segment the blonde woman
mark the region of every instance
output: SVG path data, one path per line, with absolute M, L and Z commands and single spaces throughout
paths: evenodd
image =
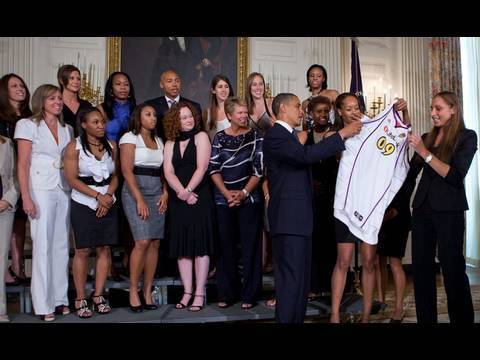
M 34 311 L 45 321 L 55 321 L 55 312 L 65 315 L 69 313 L 67 292 L 68 288 L 68 267 L 69 251 L 68 244 L 70 200 L 70 188 L 63 175 L 63 150 L 72 138 L 73 129 L 64 123 L 61 116 L 63 105 L 60 89 L 54 85 L 46 84 L 37 88 L 32 97 L 32 117 L 19 120 L 16 126 L 14 137 L 18 145 L 18 178 L 25 212 L 29 218 L 33 248 L 32 257 L 32 275 L 31 288 Z

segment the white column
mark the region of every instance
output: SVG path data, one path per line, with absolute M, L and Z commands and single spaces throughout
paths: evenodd
M 29 85 L 32 83 L 33 73 L 32 63 L 33 51 L 33 42 L 31 37 L 2 37 L 0 40 L 0 74 L 2 76 L 8 73 L 14 73 L 23 78 L 25 82 Z
M 401 37 L 401 57 L 403 97 L 407 100 L 412 121 L 412 128 L 415 133 L 420 134 L 427 132 L 431 129 L 430 114 L 430 103 L 428 87 L 428 79 L 429 75 L 428 71 L 427 50 L 424 38 L 418 37 Z

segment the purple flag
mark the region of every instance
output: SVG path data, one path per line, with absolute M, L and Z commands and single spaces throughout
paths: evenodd
M 361 112 L 365 113 L 366 108 L 363 93 L 363 89 L 358 51 L 356 42 L 352 38 L 351 45 L 351 77 L 350 92 L 356 94 L 358 98 Z

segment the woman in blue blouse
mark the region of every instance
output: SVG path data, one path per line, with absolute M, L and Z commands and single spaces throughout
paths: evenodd
M 107 120 L 106 127 L 106 136 L 109 141 L 113 141 L 118 144 L 121 137 L 128 131 L 129 127 L 130 118 L 136 105 L 135 93 L 132 81 L 127 73 L 121 72 L 113 72 L 107 80 L 104 92 L 104 102 L 97 107 Z M 128 258 L 134 246 L 134 241 L 126 218 L 123 209 L 121 192 L 124 180 L 120 173 L 119 180 L 119 184 L 117 189 L 115 195 L 118 200 L 119 231 L 120 237 L 119 243 L 124 246 L 125 252 L 125 256 L 123 259 L 123 265 L 128 269 Z M 112 265 L 110 275 L 114 278 L 117 276 L 115 267 Z
M 118 142 L 121 136 L 128 131 L 130 117 L 136 105 L 135 94 L 132 82 L 128 74 L 121 72 L 114 72 L 109 77 L 106 83 L 105 88 L 104 97 L 105 101 L 101 104 L 97 106 L 107 120 L 106 130 L 108 140 Z
M 231 123 L 231 127 L 217 133 L 213 140 L 209 169 L 210 174 L 215 186 L 214 195 L 217 211 L 220 244 L 217 265 L 217 283 L 220 302 L 217 304 L 221 308 L 225 308 L 233 304 L 240 294 L 243 309 L 249 309 L 254 306 L 261 290 L 262 280 L 260 231 L 261 227 L 262 196 L 258 185 L 263 174 L 262 151 L 263 138 L 259 136 L 256 130 L 248 128 L 248 110 L 245 102 L 236 97 L 226 99 L 224 107 L 227 117 Z M 239 295 L 240 285 L 236 257 L 236 240 L 239 240 L 242 248 L 243 282 Z

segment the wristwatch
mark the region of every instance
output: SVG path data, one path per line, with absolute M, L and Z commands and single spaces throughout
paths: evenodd
M 430 152 L 427 157 L 425 159 L 425 163 L 429 164 L 432 160 L 433 158 L 433 156 Z
M 245 196 L 246 197 L 247 197 L 251 194 L 245 189 L 242 189 L 242 191 Z
M 194 192 L 192 191 L 194 190 L 189 187 L 187 187 L 186 190 L 190 193 Z

